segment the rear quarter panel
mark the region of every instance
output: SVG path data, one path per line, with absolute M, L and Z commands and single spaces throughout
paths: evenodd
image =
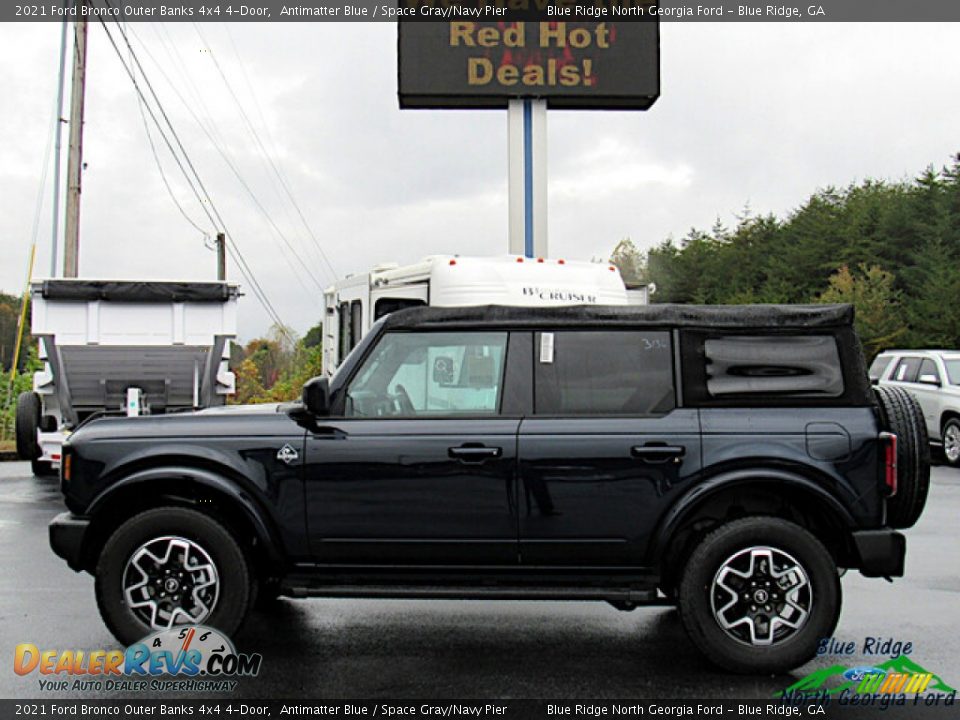
M 788 469 L 813 481 L 838 500 L 846 508 L 861 527 L 879 527 L 883 524 L 884 498 L 880 482 L 878 425 L 874 409 L 869 407 L 857 408 L 778 408 L 705 408 L 701 410 L 703 476 L 709 477 L 731 469 L 767 466 Z

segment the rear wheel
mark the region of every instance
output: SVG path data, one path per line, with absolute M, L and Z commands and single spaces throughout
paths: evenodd
M 951 418 L 944 424 L 941 436 L 943 440 L 943 452 L 946 463 L 951 466 L 956 467 L 960 467 L 960 421 L 956 418 Z
M 181 507 L 160 507 L 137 515 L 120 526 L 106 542 L 97 565 L 95 589 L 101 615 L 110 631 L 124 644 L 130 644 L 157 630 L 184 624 L 201 624 L 213 627 L 229 636 L 236 632 L 246 617 L 252 597 L 250 576 L 246 557 L 231 533 L 221 524 L 203 513 Z
M 897 436 L 897 494 L 887 500 L 887 524 L 895 528 L 910 528 L 917 522 L 924 508 L 929 488 L 930 468 L 930 454 L 929 439 L 923 414 L 918 402 L 908 391 L 895 386 L 876 386 L 875 390 L 884 428 Z
M 679 590 L 679 602 L 684 626 L 691 639 L 710 660 L 722 668 L 743 673 L 788 671 L 814 658 L 820 638 L 831 636 L 838 620 L 841 604 L 841 588 L 836 565 L 824 546 L 808 531 L 789 521 L 767 517 L 750 517 L 725 524 L 705 537 L 695 549 L 687 562 Z
M 38 459 L 42 454 L 37 435 L 40 424 L 41 412 L 41 402 L 39 396 L 33 392 L 22 392 L 17 399 L 15 421 L 16 448 L 18 456 L 23 460 L 28 460 L 32 461 Z

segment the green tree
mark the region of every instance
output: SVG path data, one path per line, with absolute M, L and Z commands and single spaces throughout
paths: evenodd
M 28 347 L 24 347 L 22 370 L 14 375 L 12 383 L 9 371 L 4 373 L 0 393 L 0 439 L 7 440 L 13 438 L 16 406 L 16 402 L 20 393 L 32 391 L 33 385 L 33 373 L 42 369 L 43 363 L 39 360 L 37 347 L 34 342 Z
M 629 238 L 624 238 L 614 248 L 610 257 L 610 263 L 618 268 L 624 281 L 628 286 L 641 284 L 646 282 L 645 261 L 643 254 Z
M 845 289 L 850 294 L 879 281 L 879 291 L 891 293 L 898 307 L 899 321 L 883 332 L 890 313 L 882 322 L 865 322 L 871 309 L 858 302 L 862 322 L 876 343 L 882 340 L 918 347 L 960 347 L 960 295 L 957 259 L 960 255 L 960 154 L 945 168 L 928 167 L 912 180 L 892 182 L 869 179 L 843 187 L 820 188 L 784 218 L 755 216 L 748 209 L 738 216 L 738 224 L 731 231 L 718 222 L 708 230 L 692 229 L 680 243 L 668 238 L 648 251 L 643 275 L 658 287 L 654 302 L 744 303 L 748 302 L 803 303 L 819 300 L 828 287 L 834 295 Z M 862 267 L 892 270 L 892 282 L 880 281 L 876 271 L 866 272 Z M 905 324 L 909 331 L 893 336 Z M 837 273 L 845 265 L 847 275 Z
M 16 340 L 21 312 L 21 297 L 12 296 L 0 292 L 0 370 L 9 371 L 16 345 Z M 27 359 L 27 348 L 36 342 L 29 333 L 29 325 L 30 311 L 28 302 L 27 315 L 28 327 L 24 329 L 24 335 L 21 345 L 21 353 L 18 365 L 21 370 L 26 366 Z
M 937 237 L 925 242 L 917 256 L 917 263 L 911 270 L 913 296 L 908 307 L 908 320 L 910 325 L 909 342 L 910 347 L 949 348 L 960 348 L 960 267 L 957 263 L 957 254 L 950 249 L 946 240 Z
M 825 303 L 849 303 L 854 305 L 856 313 L 856 327 L 869 362 L 883 350 L 892 346 L 896 340 L 905 334 L 908 329 L 903 317 L 901 305 L 901 293 L 894 288 L 894 275 L 875 265 L 861 264 L 854 273 L 845 264 L 829 279 L 829 287 L 819 296 L 819 301 Z
M 309 329 L 303 339 L 303 346 L 306 348 L 313 348 L 321 345 L 323 336 L 323 324 L 321 322 Z

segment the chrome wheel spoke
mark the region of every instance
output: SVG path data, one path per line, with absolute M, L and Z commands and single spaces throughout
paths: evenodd
M 129 558 L 123 576 L 123 591 L 127 605 L 141 621 L 155 629 L 167 629 L 175 625 L 201 623 L 208 618 L 216 605 L 219 595 L 219 573 L 208 552 L 193 540 L 174 536 L 162 536 L 144 543 Z
M 790 554 L 776 548 L 764 546 L 754 546 L 734 553 L 720 565 L 710 590 L 711 607 L 718 625 L 735 640 L 753 646 L 767 646 L 783 641 L 801 629 L 808 619 L 812 605 L 812 586 L 807 572 Z

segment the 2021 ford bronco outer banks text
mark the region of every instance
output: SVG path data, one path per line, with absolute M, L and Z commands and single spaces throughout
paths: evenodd
M 74 568 L 94 573 L 99 610 L 113 634 L 126 644 L 174 623 L 203 623 L 234 634 L 259 596 L 603 599 L 624 610 L 647 604 L 677 604 L 690 639 L 713 661 L 740 672 L 786 670 L 812 658 L 819 640 L 832 635 L 841 607 L 840 569 L 855 568 L 871 578 L 903 575 L 906 539 L 894 529 L 913 526 L 922 511 L 930 479 L 923 417 L 909 395 L 898 388 L 871 388 L 849 306 L 658 306 L 647 307 L 419 308 L 399 311 L 378 321 L 331 379 L 312 380 L 299 403 L 207 410 L 191 414 L 93 420 L 76 430 L 65 445 L 61 484 L 68 510 L 50 524 L 51 547 Z

